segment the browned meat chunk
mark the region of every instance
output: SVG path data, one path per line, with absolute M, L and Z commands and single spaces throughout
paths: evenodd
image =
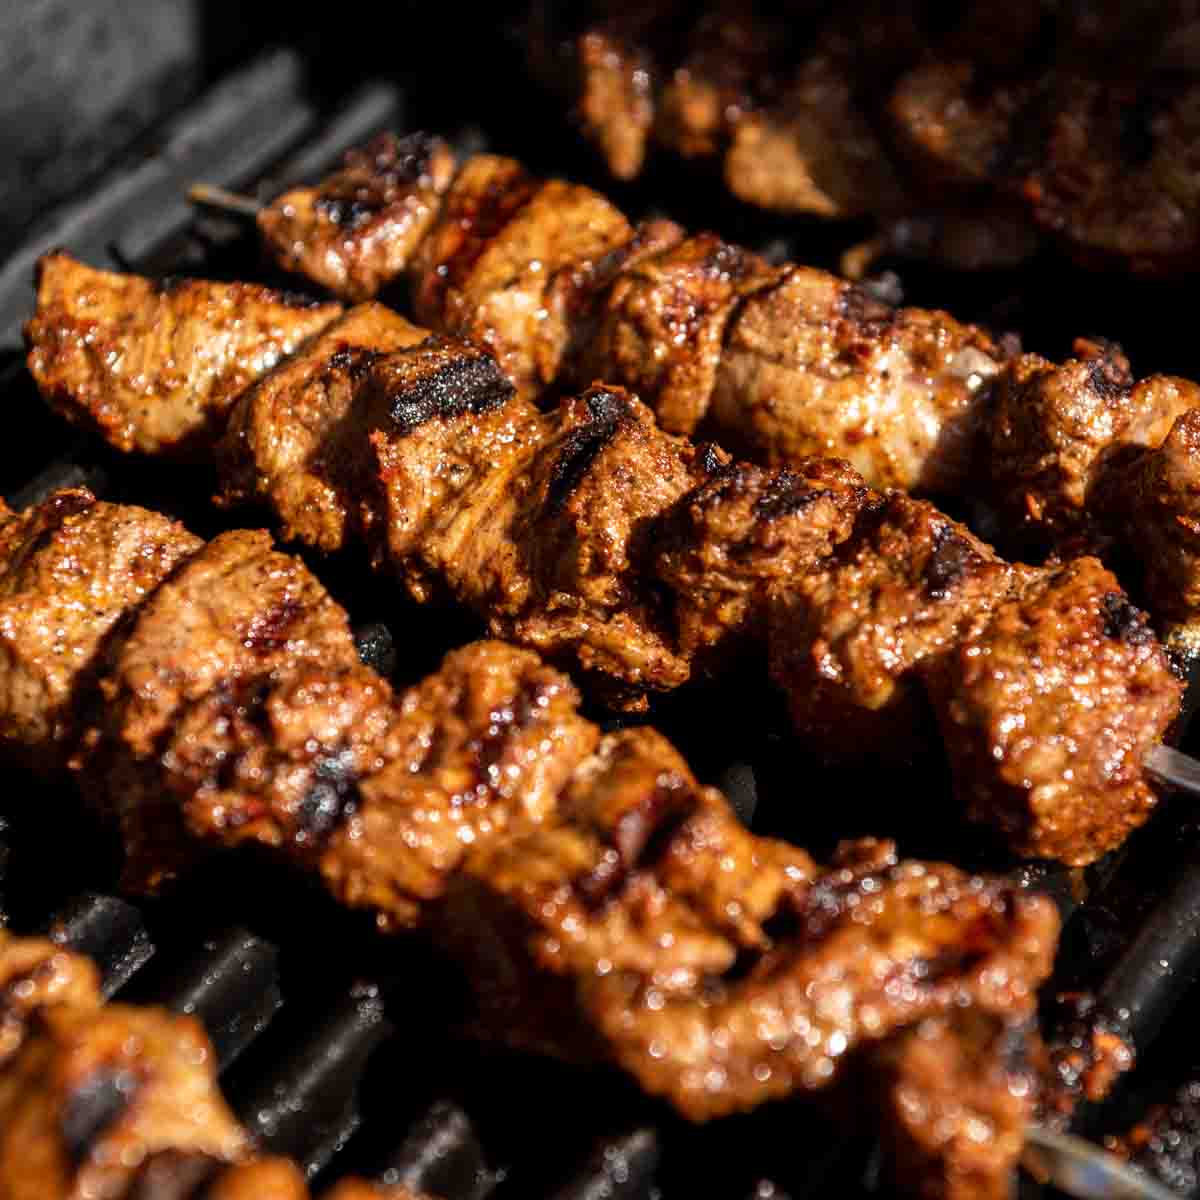
M 831 760 L 863 757 L 908 758 L 928 747 L 927 713 L 917 669 L 947 654 L 1003 600 L 1013 584 L 1013 568 L 996 557 L 991 548 L 929 504 L 896 494 L 868 505 L 852 535 L 835 548 L 831 557 L 807 574 L 781 582 L 770 609 L 771 676 L 787 693 L 794 727 L 815 752 Z
M 1058 367 L 1033 354 L 1015 359 L 997 380 L 989 433 L 992 488 L 999 507 L 1013 520 L 1055 537 L 1074 531 L 1094 518 L 1097 486 L 1109 466 L 1126 458 L 1134 448 L 1160 446 L 1178 415 L 1200 405 L 1200 387 L 1186 380 L 1156 375 L 1134 385 L 1127 361 L 1116 346 L 1077 341 L 1075 358 Z
M 791 586 L 850 535 L 856 516 L 870 495 L 856 472 L 836 459 L 801 460 L 788 469 L 770 469 L 725 461 L 714 452 L 711 477 L 682 498 L 660 524 L 655 540 L 654 573 L 669 586 L 674 598 L 680 652 L 690 656 L 705 651 L 717 651 L 718 659 L 736 653 L 748 637 L 764 640 L 767 595 L 773 586 Z
M 381 355 L 415 345 L 427 336 L 426 332 L 380 304 L 370 303 L 353 308 L 299 352 L 270 372 L 244 393 L 233 408 L 226 433 L 217 450 L 224 504 L 258 499 L 267 504 L 282 525 L 284 536 L 330 552 L 344 547 L 348 532 L 360 532 L 370 525 L 379 501 L 372 486 L 365 429 L 350 415 L 364 375 Z
M 758 257 L 720 240 L 716 235 L 704 233 L 623 271 L 608 291 L 603 314 L 571 373 L 582 386 L 596 379 L 629 388 L 654 410 L 661 425 L 671 432 L 691 434 L 706 414 L 720 363 L 726 326 L 739 300 L 777 281 L 779 274 Z
M 97 432 L 119 450 L 203 456 L 223 429 L 228 409 L 246 387 L 340 315 L 340 306 L 295 300 L 258 285 L 193 281 L 163 282 L 94 270 L 59 252 L 39 260 L 37 314 L 25 325 L 29 368 L 47 402 L 69 420 Z
M 33 1032 L 0 1075 L 0 1177 L 11 1197 L 124 1197 L 144 1158 L 166 1149 L 233 1162 L 247 1154 L 248 1140 L 219 1095 L 215 1078 L 215 1056 L 197 1021 L 160 1010 L 111 1005 L 100 1008 L 56 1006 L 43 1011 Z
M 144 605 L 131 632 L 112 652 L 110 665 L 100 684 L 105 708 L 91 738 L 100 740 L 99 761 L 92 763 L 84 782 L 96 802 L 120 821 L 129 857 L 127 865 L 130 886 L 152 887 L 170 874 L 177 861 L 186 861 L 188 853 L 171 800 L 162 795 L 157 759 L 174 724 L 188 705 L 220 688 L 235 689 L 240 684 L 312 663 L 332 670 L 356 665 L 357 657 L 346 616 L 299 560 L 274 550 L 267 533 L 236 531 L 220 535 L 196 554 Z
M 597 730 L 577 714 L 578 694 L 567 679 L 532 656 L 499 643 L 482 642 L 449 654 L 440 671 L 400 698 L 397 725 L 391 736 L 401 751 L 375 773 L 359 781 L 353 810 L 330 838 L 319 868 L 328 888 L 345 904 L 373 908 L 382 927 L 393 928 L 413 923 L 441 893 L 467 856 L 480 853 L 493 841 L 505 839 L 511 826 L 540 822 L 554 812 L 559 793 L 595 744 Z
M 1036 1082 L 1023 1056 L 1027 1039 L 1015 1023 L 969 1010 L 961 1016 L 931 1018 L 883 1044 L 871 1059 L 872 1082 L 881 1103 L 881 1128 L 890 1171 L 902 1194 L 937 1200 L 1011 1200 L 1015 1170 L 1024 1142 L 1024 1127 L 1033 1117 Z
M 1159 741 L 1177 712 L 1182 689 L 1142 613 L 1131 605 L 1114 576 L 1095 559 L 1086 557 L 1028 576 L 1021 594 L 1001 605 L 987 625 L 931 664 L 928 680 L 961 799 L 971 818 L 999 829 L 1019 853 L 1083 866 L 1121 843 L 1130 831 L 1145 821 L 1157 798 L 1143 777 L 1142 756 Z
M 347 154 L 342 168 L 314 187 L 297 188 L 284 193 L 258 215 L 258 225 L 268 245 L 285 268 L 303 274 L 346 301 L 370 300 L 401 274 L 437 214 L 442 194 L 449 187 L 455 168 L 454 155 L 441 140 L 419 133 L 400 138 L 388 133 Z
M 41 504 L 0 524 L 0 734 L 8 752 L 43 770 L 63 766 L 74 749 L 81 705 L 93 686 L 106 642 L 116 627 L 137 609 L 169 573 L 203 543 L 163 515 L 138 508 L 99 503 L 85 490 L 60 491 Z
M 960 325 L 944 313 L 909 308 L 896 310 L 872 300 L 860 290 L 823 272 L 795 267 L 778 286 L 750 297 L 730 325 L 712 399 L 711 428 L 729 447 L 757 460 L 782 464 L 811 455 L 845 458 L 873 486 L 948 493 L 966 491 L 990 383 L 1002 366 L 1002 354 L 988 336 L 977 328 Z
M 1126 466 L 1112 470 L 1100 487 L 1096 506 L 1134 549 L 1143 568 L 1142 590 L 1167 639 L 1190 653 L 1200 644 L 1200 408 L 1191 408 L 1176 420 L 1161 445 L 1133 458 Z M 1190 394 L 1194 388 L 1189 384 L 1184 394 Z
M 628 242 L 634 232 L 621 213 L 595 191 L 559 180 L 537 181 L 511 160 L 480 154 L 466 164 L 446 196 L 441 215 L 412 262 L 415 314 L 423 323 L 443 333 L 469 338 L 490 349 L 523 395 L 530 395 L 556 377 L 571 336 L 568 301 L 577 287 L 576 276 L 587 277 L 595 260 Z
M 0 1070 L 4 1069 L 26 1038 L 31 1018 L 36 1014 L 51 1007 L 62 1006 L 80 1010 L 95 1009 L 101 1002 L 98 973 L 90 961 L 68 951 L 51 941 L 38 938 L 16 938 L 0 930 Z
M 451 885 L 437 925 L 438 935 L 464 963 L 488 1031 L 506 1041 L 569 1057 L 606 1055 L 605 1035 L 594 1028 L 588 993 L 593 974 L 631 973 L 657 985 L 663 995 L 695 993 L 709 977 L 731 969 L 741 951 L 760 951 L 771 943 L 762 923 L 814 873 L 812 862 L 803 851 L 747 834 L 717 792 L 700 787 L 674 749 L 653 730 L 635 729 L 603 737 L 592 757 L 579 764 L 552 820 L 519 836 L 520 831 L 472 856 Z

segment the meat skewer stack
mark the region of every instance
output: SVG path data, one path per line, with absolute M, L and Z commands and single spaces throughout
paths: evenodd
M 945 865 L 898 861 L 887 843 L 853 843 L 825 870 L 798 848 L 747 833 L 719 793 L 699 785 L 673 747 L 648 728 L 604 734 L 580 716 L 572 683 L 527 651 L 488 641 L 451 652 L 440 671 L 400 696 L 357 660 L 346 616 L 299 561 L 273 549 L 265 533 L 230 531 L 205 544 L 163 516 L 71 491 L 0 523 L 0 575 L 7 656 L 0 714 L 6 751 L 44 768 L 68 766 L 92 804 L 121 828 L 131 886 L 153 888 L 211 849 L 254 843 L 319 878 L 340 902 L 373 911 L 384 928 L 424 928 L 466 968 L 485 1029 L 508 1042 L 576 1059 L 611 1061 L 696 1121 L 789 1095 L 861 1088 L 885 1115 L 907 1186 L 929 1179 L 939 1195 L 1003 1195 L 1035 1100 L 1027 1066 L 1036 988 L 1050 970 L 1059 924 L 1053 904 L 1000 880 L 972 877 Z M 914 1087 L 951 1120 L 928 1128 L 902 1110 Z M 981 1119 L 995 1136 L 975 1139 Z M 931 1053 L 944 1069 L 929 1075 Z
M 532 397 L 546 387 L 581 388 L 598 379 L 633 390 L 669 432 L 716 439 L 738 455 L 766 465 L 786 465 L 815 454 L 848 460 L 872 486 L 985 500 L 1005 518 L 1017 544 L 1118 544 L 1139 565 L 1142 589 L 1164 634 L 1189 653 L 1195 648 L 1200 577 L 1194 496 L 1200 491 L 1200 387 L 1191 381 L 1157 374 L 1137 382 L 1118 346 L 1080 339 L 1072 359 L 1057 365 L 939 311 L 891 307 L 826 272 L 795 266 L 776 267 L 707 233 L 693 236 L 662 220 L 635 228 L 599 193 L 558 180 L 539 181 L 510 159 L 480 154 L 454 172 L 444 145 L 416 135 L 399 141 L 386 137 L 348 156 L 347 165 L 317 187 L 289 190 L 257 216 L 267 246 L 282 264 L 350 301 L 369 299 L 391 283 L 408 282 L 417 319 L 433 330 L 478 341 L 492 350 L 519 391 Z
M 146 280 L 92 271 L 59 254 L 42 263 L 38 314 L 28 327 L 31 369 L 50 402 L 85 421 L 142 424 L 141 410 L 160 404 L 181 371 L 211 404 L 190 428 L 215 427 L 217 411 L 230 414 L 218 452 L 224 500 L 265 500 L 290 538 L 330 551 L 357 539 L 420 600 L 447 593 L 485 617 L 492 633 L 573 667 L 609 700 L 633 707 L 764 642 L 799 733 L 828 758 L 872 752 L 903 757 L 930 738 L 927 705 L 937 714 L 965 810 L 1001 831 L 1017 851 L 1082 865 L 1116 845 L 1148 816 L 1155 799 L 1143 764 L 1176 713 L 1182 689 L 1146 622 L 1098 559 L 1083 557 L 1038 569 L 1009 563 L 926 501 L 871 491 L 845 463 L 815 458 L 777 469 L 730 461 L 725 452 L 663 432 L 642 403 L 619 388 L 596 386 L 544 414 L 515 390 L 494 358 L 472 344 L 423 330 L 374 302 L 352 308 L 235 398 L 224 378 L 244 372 L 246 353 L 236 336 L 177 341 L 157 365 L 130 352 L 171 306 L 219 322 L 230 286 L 194 284 L 192 291 L 155 292 Z M 238 316 L 233 332 L 257 329 L 258 321 Z
M 94 964 L 48 940 L 14 937 L 0 930 L 0 987 L 6 1000 L 0 1047 L 0 1190 L 6 1196 L 61 1200 L 76 1196 L 101 1196 L 115 1200 L 202 1196 L 209 1200 L 307 1200 L 310 1194 L 300 1170 L 288 1159 L 259 1157 L 217 1090 L 214 1050 L 196 1020 L 161 1009 L 103 1002 Z M 407 1190 L 347 1180 L 326 1194 L 328 1200 L 422 1200 Z

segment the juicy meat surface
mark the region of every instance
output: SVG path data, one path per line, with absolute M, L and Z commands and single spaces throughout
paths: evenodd
M 768 596 L 773 588 L 791 588 L 851 534 L 856 517 L 870 495 L 860 476 L 845 464 L 833 459 L 800 460 L 788 468 L 771 469 L 726 461 L 714 451 L 709 478 L 682 497 L 663 519 L 655 538 L 654 574 L 670 588 L 674 598 L 676 630 L 681 651 L 688 655 L 715 652 L 717 659 L 739 652 L 748 638 L 764 640 Z
M 1141 612 L 1130 603 L 1112 574 L 1095 558 L 1086 557 L 1028 574 L 1021 592 L 999 607 L 986 625 L 929 665 L 927 677 L 959 795 L 970 817 L 1000 829 L 1018 853 L 1083 866 L 1121 843 L 1128 833 L 1146 820 L 1157 799 L 1145 780 L 1142 764 L 1144 753 L 1160 740 L 1176 713 L 1183 688 Z
M 672 432 L 691 434 L 706 414 L 721 360 L 725 330 L 739 300 L 776 281 L 780 273 L 758 257 L 722 241 L 714 234 L 703 234 L 689 239 L 624 271 L 607 291 L 603 313 L 572 373 L 582 386 L 596 379 L 628 388 L 653 409 L 662 427 Z
M 349 532 L 361 534 L 371 522 L 374 494 L 365 460 L 365 431 L 355 404 L 365 374 L 380 356 L 421 343 L 427 333 L 378 303 L 356 305 L 300 351 L 268 373 L 242 395 L 231 412 L 226 433 L 216 449 L 224 505 L 257 500 L 269 507 L 281 524 L 284 536 L 329 552 L 343 548 Z
M 779 285 L 749 297 L 729 327 L 713 394 L 708 428 L 729 447 L 759 461 L 782 464 L 811 454 L 846 459 L 871 486 L 952 494 L 967 490 L 979 427 L 986 409 L 990 382 L 1002 367 L 1003 353 L 981 329 L 957 323 L 945 313 L 909 308 L 893 309 L 867 297 L 861 290 L 824 272 L 793 267 Z
M 135 275 L 116 274 L 90 268 L 61 252 L 40 259 L 37 276 L 37 313 L 25 326 L 28 366 L 46 401 L 68 420 L 94 431 L 119 450 L 203 457 L 223 429 L 228 409 L 246 387 L 338 317 L 341 306 L 294 299 L 259 285 L 188 280 L 158 282 Z
M 1051 537 L 1070 533 L 1094 519 L 1096 494 L 1108 469 L 1129 457 L 1138 447 L 1159 447 L 1179 415 L 1200 405 L 1200 387 L 1190 381 L 1156 375 L 1135 384 L 1126 357 L 1114 345 L 1077 341 L 1075 358 L 1056 366 L 1035 355 L 1021 355 L 1001 375 L 994 390 L 989 434 L 991 485 L 996 504 L 1009 519 Z
M 888 759 L 910 759 L 929 747 L 927 709 L 918 671 L 951 651 L 1003 601 L 1014 582 L 1014 569 L 966 529 L 926 502 L 895 493 L 866 505 L 852 534 L 841 541 L 828 559 L 790 581 L 782 580 L 771 600 L 769 637 L 772 676 L 788 697 L 794 729 L 817 754 L 829 760 L 852 760 L 867 755 Z
M 220 535 L 188 560 L 143 606 L 130 633 L 113 648 L 100 684 L 103 706 L 90 738 L 99 743 L 98 756 L 83 779 L 96 804 L 120 823 L 128 852 L 127 870 L 129 886 L 153 887 L 170 875 L 177 859 L 186 860 L 188 852 L 171 799 L 161 794 L 158 755 L 185 707 L 220 688 L 231 688 L 312 662 L 331 669 L 352 667 L 358 660 L 346 615 L 299 560 L 274 550 L 269 534 L 234 530 Z
M 1024 1142 L 1024 1126 L 1033 1119 L 1036 1082 L 1023 1055 L 1028 1043 L 1019 1023 L 968 1010 L 964 1015 L 930 1018 L 884 1043 L 871 1059 L 874 1086 L 882 1112 L 881 1126 L 889 1171 L 902 1193 L 934 1200 L 1009 1200 L 1013 1193 L 1013 1177 Z
M 198 550 L 203 542 L 163 515 L 136 507 L 99 503 L 85 490 L 59 491 L 38 506 L 0 520 L 0 734 L 10 754 L 42 770 L 64 766 L 75 748 L 82 700 L 95 683 L 108 639 L 180 563 Z
M 260 212 L 256 220 L 264 238 L 282 265 L 320 284 L 344 300 L 358 302 L 371 299 L 402 274 L 412 254 L 437 215 L 440 200 L 453 178 L 455 163 L 451 150 L 439 139 L 418 133 L 403 137 L 384 133 L 363 147 L 346 153 L 342 168 L 315 186 L 288 190 Z
M 25 1042 L 0 1073 L 0 1176 L 10 1196 L 23 1198 L 112 1197 L 126 1195 L 144 1158 L 165 1150 L 202 1155 L 227 1162 L 243 1158 L 249 1149 L 248 1139 L 222 1100 L 216 1084 L 215 1056 L 197 1020 L 161 1010 L 112 1004 L 101 1007 L 56 1006 L 43 1009 Z
M 1188 651 L 1200 644 L 1200 434 L 1200 408 L 1190 408 L 1175 421 L 1162 444 L 1132 459 L 1124 468 L 1113 470 L 1104 484 L 1097 507 L 1139 553 L 1143 593 L 1169 639 Z
M 571 334 L 566 317 L 577 276 L 587 277 L 594 262 L 629 241 L 634 231 L 622 214 L 597 192 L 565 181 L 533 179 L 513 160 L 479 154 L 467 162 L 447 194 L 437 222 L 413 259 L 410 275 L 417 319 L 440 332 L 473 340 L 491 351 L 522 395 L 530 396 L 557 377 Z

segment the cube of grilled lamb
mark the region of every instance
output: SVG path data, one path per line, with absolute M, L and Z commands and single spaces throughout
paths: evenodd
M 1076 357 L 1058 366 L 1030 353 L 1013 360 L 996 381 L 988 438 L 993 497 L 1003 516 L 1048 540 L 1092 526 L 1098 519 L 1096 496 L 1106 472 L 1127 460 L 1140 447 L 1159 447 L 1179 415 L 1200 405 L 1200 386 L 1179 378 L 1154 375 L 1135 384 L 1126 358 L 1114 344 L 1079 341 L 1075 344 Z
M 945 313 L 911 308 L 895 309 L 825 272 L 793 267 L 780 284 L 749 297 L 730 324 L 712 398 L 709 428 L 731 449 L 759 461 L 783 464 L 812 454 L 846 459 L 874 486 L 952 494 L 967 490 L 979 427 L 985 416 L 990 383 L 1001 368 L 1005 354 L 980 328 L 958 324 Z
M 1133 456 L 1123 465 L 1110 470 L 1099 486 L 1095 506 L 1104 521 L 1134 549 L 1142 571 L 1142 591 L 1167 642 L 1192 655 L 1200 645 L 1200 405 L 1179 415 L 1161 445 Z M 1191 395 L 1190 385 L 1182 394 Z
M 557 377 L 571 335 L 568 314 L 577 275 L 598 259 L 629 241 L 634 231 L 623 215 L 596 191 L 560 180 L 542 181 L 529 176 L 517 162 L 486 154 L 468 160 L 445 196 L 438 219 L 413 256 L 409 270 L 417 319 L 437 332 L 468 338 L 490 349 L 522 395 L 530 395 Z
M 215 1056 L 197 1020 L 160 1010 L 111 1004 L 103 1007 L 54 1006 L 42 1010 L 36 1025 L 0 1074 L 0 1176 L 9 1194 L 53 1198 L 77 1196 L 124 1196 L 132 1189 L 144 1158 L 166 1149 L 233 1162 L 246 1156 L 250 1142 L 222 1100 L 215 1080 Z
M 90 961 L 65 950 L 54 942 L 39 938 L 14 938 L 6 932 L 0 932 L 0 1072 L 18 1050 L 27 1036 L 31 1019 L 35 1014 L 54 1006 L 65 1006 L 82 1011 L 99 1007 L 101 1000 L 98 971 Z
M 1009 594 L 1019 573 L 967 530 L 926 502 L 893 493 L 866 503 L 851 534 L 837 545 L 829 558 L 793 580 L 781 579 L 771 601 L 769 640 L 772 678 L 785 690 L 795 728 L 817 754 L 832 761 L 875 755 L 885 759 L 909 759 L 929 748 L 931 728 L 919 671 L 957 647 Z
M 249 384 L 338 317 L 340 304 L 317 304 L 254 285 L 183 280 L 162 282 L 92 269 L 59 252 L 40 259 L 37 276 L 38 310 L 25 327 L 29 368 L 47 402 L 67 419 L 95 431 L 120 450 L 203 458 L 223 429 L 229 406 Z
M 741 299 L 777 282 L 782 274 L 757 256 L 724 242 L 713 234 L 703 234 L 686 240 L 623 271 L 605 294 L 601 318 L 571 369 L 572 376 L 582 387 L 596 379 L 628 388 L 653 409 L 664 429 L 690 435 L 707 413 L 721 359 L 726 327 Z
M 136 507 L 98 503 L 89 492 L 79 489 L 58 492 L 41 504 L 18 515 L 5 510 L 0 525 L 0 732 L 8 754 L 43 770 L 64 767 L 76 747 L 82 702 L 95 683 L 107 642 L 124 621 L 173 569 L 200 548 L 203 542 L 163 515 Z
M 926 664 L 927 685 L 940 721 L 959 796 L 970 817 L 999 829 L 1018 853 L 1084 866 L 1114 847 L 1147 818 L 1157 800 L 1141 767 L 1145 751 L 1160 741 L 1177 710 L 1182 687 L 1142 614 L 1128 600 L 1113 575 L 1096 559 L 1087 557 L 1025 574 L 1022 587 L 956 647 Z
M 144 603 L 131 630 L 111 647 L 100 685 L 104 705 L 90 736 L 98 744 L 97 760 L 89 764 L 81 782 L 94 803 L 120 823 L 127 850 L 128 884 L 135 887 L 154 887 L 191 856 L 175 805 L 162 791 L 158 755 L 172 727 L 188 705 L 219 688 L 236 689 L 239 684 L 312 663 L 333 669 L 352 667 L 358 660 L 346 615 L 299 560 L 274 550 L 267 533 L 235 530 L 218 536 L 184 564 Z
M 347 152 L 342 167 L 315 186 L 288 190 L 260 212 L 256 220 L 265 240 L 285 269 L 301 273 L 343 299 L 354 302 L 371 299 L 400 275 L 417 243 L 425 236 L 437 213 L 442 195 L 453 178 L 456 160 L 442 140 L 418 132 L 403 138 L 384 133 L 363 147 Z
M 1029 1039 L 1021 1021 L 967 1009 L 964 1013 L 930 1018 L 888 1040 L 870 1057 L 868 1088 L 881 1106 L 880 1125 L 888 1170 L 901 1193 L 936 1200 L 1011 1200 L 1013 1171 L 1023 1147 L 1025 1126 L 1033 1119 L 1037 1084 L 1026 1054 Z
M 680 499 L 658 525 L 653 573 L 667 585 L 673 597 L 680 652 L 688 656 L 702 655 L 703 665 L 717 665 L 746 646 L 766 640 L 767 597 L 773 587 L 792 587 L 851 534 L 857 515 L 871 495 L 856 472 L 836 459 L 805 459 L 788 468 L 771 469 L 729 461 L 713 448 L 708 479 Z
M 379 303 L 359 304 L 242 394 L 230 413 L 227 430 L 216 449 L 223 504 L 263 502 L 282 525 L 284 536 L 327 551 L 342 549 L 349 535 L 364 535 L 379 507 L 365 455 L 365 431 L 351 416 L 364 374 L 381 355 L 420 343 L 428 334 Z

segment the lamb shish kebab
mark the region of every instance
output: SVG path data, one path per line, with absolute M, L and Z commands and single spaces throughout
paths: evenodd
M 241 395 L 217 453 L 225 499 L 266 502 L 290 537 L 327 551 L 362 540 L 376 562 L 422 600 L 446 594 L 480 613 L 493 633 L 568 665 L 606 700 L 629 706 L 764 645 L 800 737 L 828 760 L 874 754 L 901 759 L 940 745 L 929 712 L 935 713 L 962 803 L 973 818 L 996 827 L 1020 853 L 1080 864 L 1094 860 L 1145 820 L 1156 801 L 1142 762 L 1176 713 L 1182 689 L 1153 634 L 1109 571 L 1087 556 L 1039 569 L 1010 563 L 931 505 L 899 493 L 875 494 L 846 464 L 821 458 L 781 470 L 733 462 L 721 451 L 666 434 L 635 397 L 598 386 L 544 414 L 517 393 L 492 357 L 470 343 L 430 335 L 376 303 L 356 307 Z M 43 391 L 84 420 L 96 395 L 126 389 L 120 357 L 95 355 L 106 333 L 92 306 L 81 324 L 69 306 L 75 292 L 122 294 L 123 277 L 90 270 L 61 255 L 46 260 L 41 280 L 52 298 L 29 325 L 30 364 Z
M 10 605 L 31 615 L 9 638 L 0 701 L 5 748 L 40 762 L 67 765 L 92 804 L 122 831 L 130 887 L 156 887 L 204 855 L 251 843 L 313 875 L 344 905 L 370 910 L 384 929 L 422 927 L 463 966 L 478 998 L 481 1031 L 515 1044 L 577 1060 L 611 1062 L 696 1121 L 792 1095 L 833 1096 L 841 1084 L 876 1097 L 885 1118 L 898 1088 L 940 1089 L 944 1072 L 977 1077 L 969 1107 L 996 1135 L 981 1146 L 970 1125 L 898 1126 L 890 1144 L 922 1146 L 922 1169 L 940 1195 L 1004 1195 L 1036 1092 L 1020 1049 L 1032 1053 L 1036 987 L 1050 970 L 1059 923 L 1053 903 L 1005 881 L 898 858 L 889 843 L 865 842 L 842 848 L 834 865 L 820 869 L 802 849 L 747 832 L 718 791 L 701 786 L 669 743 L 646 727 L 605 734 L 581 716 L 572 683 L 528 652 L 491 641 L 452 651 L 439 671 L 401 695 L 357 661 L 346 615 L 298 560 L 274 550 L 266 534 L 232 530 L 205 544 L 158 514 L 69 491 L 0 522 L 0 583 Z M 49 614 L 59 614 L 60 635 L 52 648 L 31 634 Z M 59 608 L 66 575 L 94 601 Z M 935 1080 L 926 1071 L 931 1045 L 944 1065 Z M 57 687 L 24 686 L 52 675 Z

